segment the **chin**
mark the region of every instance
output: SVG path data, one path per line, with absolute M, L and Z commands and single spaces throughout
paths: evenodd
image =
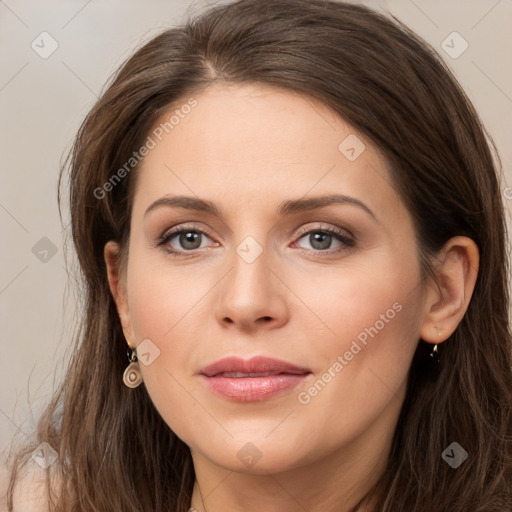
M 276 474 L 288 471 L 304 466 L 313 461 L 309 460 L 316 451 L 313 447 L 307 448 L 302 444 L 298 452 L 296 442 L 285 446 L 281 441 L 257 440 L 240 442 L 232 439 L 217 450 L 211 451 L 211 445 L 205 446 L 205 450 L 195 448 L 194 452 L 199 452 L 214 464 L 227 470 L 238 473 L 256 475 Z

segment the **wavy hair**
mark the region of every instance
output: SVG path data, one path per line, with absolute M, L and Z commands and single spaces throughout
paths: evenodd
M 413 218 L 423 275 L 435 279 L 431 260 L 451 237 L 464 234 L 474 240 L 480 251 L 480 270 L 468 310 L 452 336 L 440 347 L 441 365 L 435 374 L 424 362 L 427 344 L 420 339 L 409 373 L 407 393 L 393 437 L 392 449 L 385 472 L 373 491 L 379 498 L 379 512 L 501 512 L 512 509 L 512 341 L 509 319 L 507 238 L 500 181 L 501 164 L 495 146 L 468 97 L 436 51 L 397 19 L 357 4 L 318 0 L 242 0 L 212 7 L 178 27 L 167 29 L 144 44 L 115 72 L 81 126 L 59 177 L 59 209 L 62 203 L 62 180 L 68 177 L 72 239 L 81 271 L 83 320 L 78 327 L 67 374 L 39 422 L 34 443 L 15 456 L 7 500 L 12 511 L 13 491 L 32 450 L 44 440 L 58 450 L 59 460 L 47 470 L 48 490 L 55 476 L 61 484 L 51 497 L 51 511 L 185 512 L 189 509 L 195 475 L 189 448 L 172 431 L 156 411 L 144 386 L 132 390 L 125 387 L 121 377 L 127 364 L 126 344 L 108 283 L 103 253 L 105 242 L 115 239 L 126 252 L 137 165 L 101 199 L 98 192 L 141 146 L 162 114 L 215 82 L 267 84 L 320 100 L 379 147 L 390 166 L 392 181 Z M 455 440 L 469 452 L 469 459 L 455 471 L 440 458 L 443 450 Z

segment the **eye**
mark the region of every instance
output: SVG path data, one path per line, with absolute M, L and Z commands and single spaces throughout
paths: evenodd
M 205 232 L 193 226 L 187 227 L 186 226 L 173 229 L 165 233 L 158 243 L 158 246 L 162 246 L 166 252 L 177 255 L 184 253 L 191 252 L 204 247 L 202 244 L 204 238 L 211 240 L 206 234 Z
M 314 229 L 302 229 L 298 234 L 299 238 L 295 244 L 297 244 L 303 239 L 310 244 L 310 248 L 304 247 L 299 244 L 299 248 L 315 253 L 337 253 L 348 250 L 355 245 L 355 240 L 345 231 L 338 228 L 325 228 L 321 226 Z M 167 253 L 174 256 L 193 256 L 195 251 L 208 246 L 205 239 L 212 241 L 211 238 L 202 230 L 192 225 L 190 226 L 182 226 L 174 228 L 164 234 L 158 241 L 157 246 L 161 247 Z M 332 248 L 333 241 L 339 243 L 333 250 Z
M 340 252 L 349 249 L 355 245 L 355 241 L 345 232 L 337 228 L 321 228 L 311 229 L 306 231 L 302 230 L 299 234 L 300 237 L 297 243 L 304 239 L 309 243 L 311 248 L 305 247 L 300 247 L 309 251 L 318 252 Z M 327 249 L 332 249 L 332 242 L 338 242 L 338 246 L 333 250 L 327 251 Z

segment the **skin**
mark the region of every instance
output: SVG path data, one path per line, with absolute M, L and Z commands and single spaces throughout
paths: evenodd
M 127 265 L 117 274 L 115 264 L 119 248 L 113 240 L 104 247 L 109 281 L 128 345 L 135 347 L 148 337 L 161 354 L 141 370 L 152 401 L 170 428 L 190 447 L 197 477 L 191 504 L 197 511 L 349 511 L 362 497 L 384 470 L 398 416 L 405 396 L 408 369 L 419 339 L 438 344 L 449 338 L 464 315 L 473 290 L 478 268 L 478 251 L 474 242 L 464 237 L 452 238 L 444 247 L 436 261 L 440 285 L 422 285 L 412 218 L 392 185 L 384 158 L 370 142 L 317 100 L 259 84 L 232 85 L 216 84 L 194 96 L 199 104 L 145 157 L 136 182 Z M 276 357 L 310 369 L 312 373 L 300 386 L 264 401 L 249 403 L 234 402 L 209 391 L 197 374 L 202 367 L 231 354 L 247 359 L 258 354 Z M 355 339 L 397 303 L 402 307 L 354 357 L 307 404 L 299 403 L 298 394 L 306 391 L 343 355 Z M 359 199 L 373 212 L 375 219 L 362 208 L 346 203 L 279 216 L 277 207 L 285 200 L 322 196 L 335 193 Z M 166 195 L 184 195 L 213 201 L 222 216 L 164 205 L 144 215 L 151 203 Z M 155 241 L 176 225 L 203 231 L 195 247 L 176 235 L 167 244 L 183 254 L 173 258 Z M 346 158 L 337 146 L 352 133 L 367 147 L 353 162 Z M 320 244 L 310 235 L 337 227 L 357 241 L 351 248 L 333 237 Z M 264 251 L 250 264 L 235 249 L 250 235 Z M 249 467 L 236 454 L 244 447 L 262 457 Z M 373 510 L 369 501 L 360 510 Z

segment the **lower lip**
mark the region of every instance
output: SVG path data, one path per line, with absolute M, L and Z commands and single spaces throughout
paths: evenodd
M 259 377 L 246 377 L 234 378 L 218 376 L 211 377 L 203 376 L 209 389 L 215 393 L 223 396 L 234 401 L 247 402 L 264 401 L 280 393 L 298 386 L 310 374 L 279 374 L 279 375 Z

